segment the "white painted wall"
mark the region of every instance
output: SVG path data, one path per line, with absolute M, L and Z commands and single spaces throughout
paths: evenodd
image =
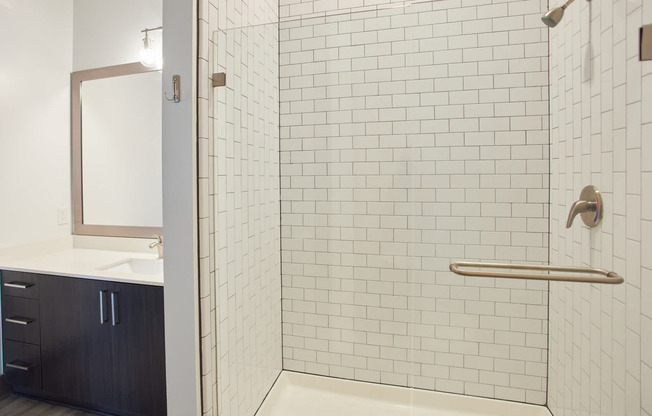
M 70 224 L 58 225 L 57 210 L 60 206 L 70 213 L 70 74 L 72 67 L 72 0 L 8 0 L 0 3 L 0 124 L 0 196 L 0 248 L 27 242 L 61 237 L 70 234 Z
M 184 0 L 163 0 L 164 44 L 163 90 L 171 96 L 172 75 L 179 75 L 181 80 L 181 99 L 179 103 L 163 100 L 163 222 L 166 246 L 164 299 L 165 305 L 166 367 L 168 416 L 191 416 L 200 414 L 199 320 L 198 291 L 197 170 L 196 166 L 197 126 L 197 96 L 196 92 L 197 56 L 197 2 Z
M 139 61 L 139 54 L 142 49 L 144 35 L 140 30 L 160 26 L 162 22 L 162 13 L 161 0 L 113 0 L 109 1 L 101 0 L 74 0 L 74 40 L 73 67 L 75 71 L 134 62 Z M 161 31 L 149 33 L 156 45 L 160 48 L 162 35 Z

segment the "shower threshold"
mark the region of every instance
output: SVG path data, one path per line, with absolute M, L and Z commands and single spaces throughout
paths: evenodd
M 347 380 L 283 371 L 255 416 L 434 416 L 506 416 L 510 415 L 527 416 L 552 416 L 546 407 L 507 401 L 444 393 Z

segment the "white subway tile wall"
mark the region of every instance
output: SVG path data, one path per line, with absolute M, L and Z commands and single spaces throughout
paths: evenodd
M 204 415 L 253 416 L 281 371 L 281 307 L 279 165 L 278 6 L 277 0 L 199 0 L 198 167 L 199 189 L 202 363 L 202 407 Z M 210 78 L 214 72 L 227 72 L 227 87 L 211 88 Z
M 546 402 L 548 283 L 462 278 L 448 271 L 449 262 L 459 259 L 548 263 L 549 134 L 548 129 L 548 33 L 539 20 L 547 1 L 445 0 L 415 3 L 360 1 L 280 1 L 281 186 L 283 290 L 283 369 L 323 375 L 542 404 Z
M 299 17 L 312 17 L 323 16 L 335 13 L 348 13 L 363 10 L 373 9 L 390 4 L 396 5 L 400 7 L 407 3 L 405 0 L 280 0 L 279 15 L 282 19 Z
M 551 127 L 551 263 L 593 266 L 613 270 L 624 276 L 625 284 L 614 286 L 551 283 L 550 296 L 549 406 L 555 415 L 652 416 L 652 110 L 652 62 L 640 62 L 637 57 L 640 25 L 652 23 L 652 3 L 648 0 L 615 0 L 611 1 L 577 2 L 568 8 L 562 23 L 550 31 Z M 577 220 L 569 230 L 564 227 L 570 205 L 577 199 L 582 188 L 590 183 L 602 190 L 605 210 L 602 224 L 590 230 Z

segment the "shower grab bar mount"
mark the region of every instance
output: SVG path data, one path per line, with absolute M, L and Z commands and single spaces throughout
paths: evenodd
M 503 278 L 525 279 L 555 281 L 612 284 L 619 284 L 625 280 L 615 272 L 597 268 L 566 266 L 557 266 L 535 265 L 499 263 L 457 262 L 452 262 L 449 267 L 453 273 L 464 276 Z M 589 276 L 578 276 L 567 274 L 546 274 L 524 273 L 497 272 L 482 270 L 476 271 L 462 269 L 464 268 L 522 270 L 542 272 L 559 272 L 583 274 L 589 274 Z

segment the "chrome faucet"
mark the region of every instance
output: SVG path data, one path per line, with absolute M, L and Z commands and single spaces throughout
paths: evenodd
M 566 225 L 566 228 L 570 228 L 575 217 L 580 214 L 584 224 L 590 227 L 594 227 L 598 225 L 602 219 L 603 209 L 603 205 L 601 195 L 599 190 L 590 184 L 582 190 L 579 200 L 573 203 L 570 210 Z
M 158 254 L 158 258 L 161 259 L 163 258 L 163 237 L 160 235 L 156 235 L 153 237 L 157 239 L 157 241 L 150 244 L 149 245 L 149 249 L 157 248 Z

